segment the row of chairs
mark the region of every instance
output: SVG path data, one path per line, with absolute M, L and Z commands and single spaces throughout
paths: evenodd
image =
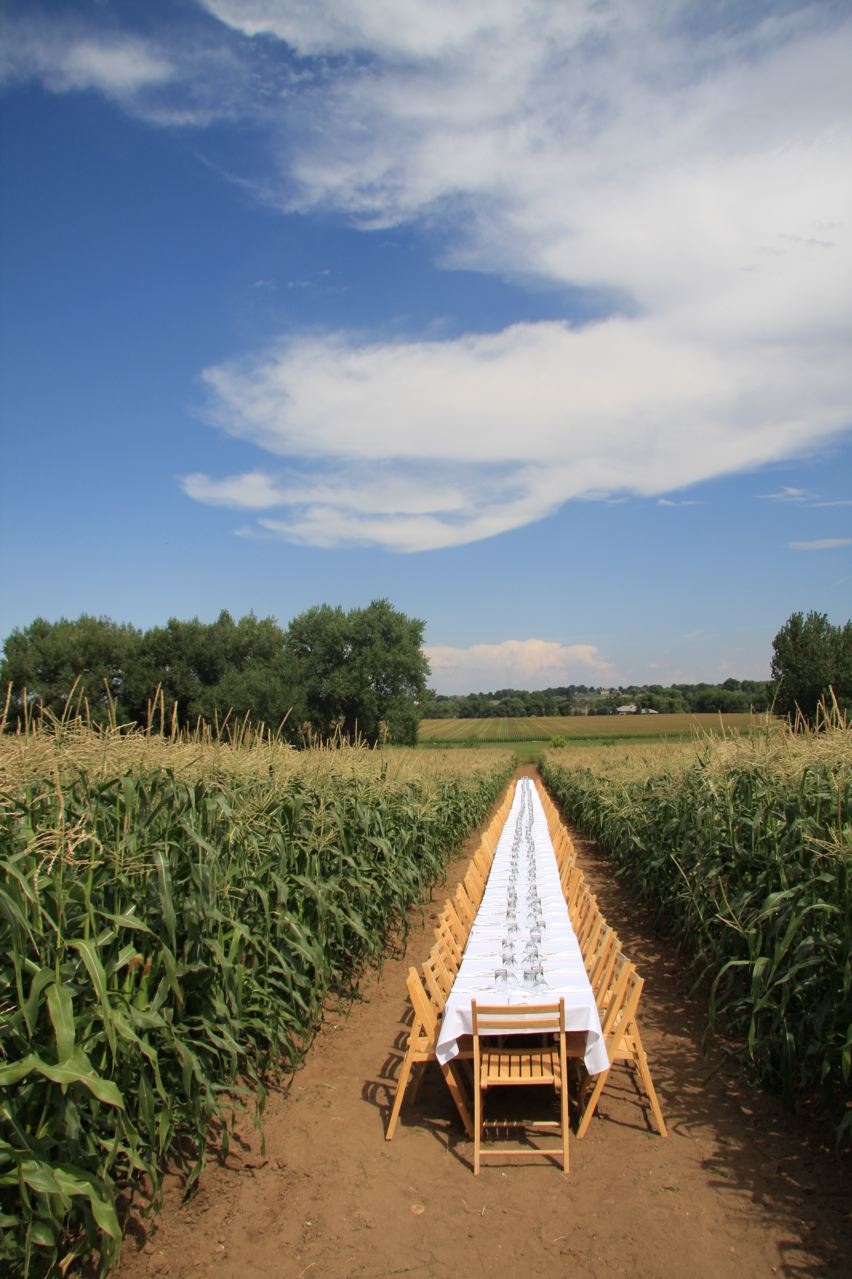
M 649 1103 L 656 1127 L 661 1136 L 666 1137 L 667 1131 L 642 1041 L 638 1021 L 638 1009 L 644 982 L 623 951 L 616 931 L 608 924 L 582 871 L 577 864 L 575 847 L 550 796 L 536 778 L 536 785 L 545 814 L 559 869 L 562 888 L 596 1002 L 610 1066 L 617 1062 L 625 1063 L 637 1071 Z M 581 1115 L 577 1131 L 577 1138 L 585 1136 L 609 1076 L 608 1070 L 596 1076 L 593 1086 L 587 1078 L 581 1098 Z
M 473 1045 L 441 1069 L 468 1135 L 474 1139 L 474 1171 L 478 1174 L 482 1155 L 499 1152 L 482 1152 L 482 1094 L 487 1088 L 505 1084 L 553 1083 L 560 1092 L 563 1170 L 568 1173 L 568 1058 L 582 1060 L 585 1050 L 585 1035 L 565 1031 L 563 1007 L 559 1004 L 529 1010 L 479 1006 L 473 1004 Z M 627 1062 L 638 1069 L 660 1135 L 667 1133 L 640 1036 L 636 1012 L 644 983 L 623 953 L 618 936 L 605 919 L 576 861 L 574 845 L 546 791 L 536 782 L 558 863 L 563 891 L 599 1011 L 609 1062 Z M 414 1015 L 407 1050 L 401 1066 L 386 1134 L 388 1141 L 394 1136 L 406 1087 L 412 1078 L 412 1101 L 416 1097 L 425 1064 L 434 1060 L 444 1006 L 461 962 L 462 954 L 482 897 L 496 846 L 511 808 L 515 786 L 510 786 L 485 832 L 454 897 L 446 901 L 436 924 L 433 946 L 420 968 L 410 967 L 406 984 Z M 593 1086 L 587 1077 L 580 1095 L 581 1113 L 577 1136 L 584 1137 L 609 1075 L 609 1070 L 597 1076 Z M 529 1045 L 527 1019 L 533 1015 L 541 1035 L 536 1051 L 511 1047 L 512 1039 L 495 1038 L 495 1034 L 526 1033 L 521 1043 Z M 474 1116 L 470 1112 L 466 1087 L 457 1074 L 457 1063 L 473 1063 Z M 533 1157 L 555 1153 L 550 1147 L 510 1152 Z
M 546 1158 L 561 1156 L 564 1175 L 569 1174 L 569 1061 L 583 1062 L 586 1049 L 586 1033 L 566 1031 L 564 999 L 554 1004 L 517 1007 L 472 1004 L 474 1089 L 474 1172 L 478 1175 L 483 1157 Z M 660 1134 L 667 1134 L 639 1032 L 637 1013 L 643 982 L 623 952 L 616 932 L 608 924 L 577 863 L 574 845 L 546 791 L 536 782 L 560 872 L 560 882 L 597 1005 L 610 1064 L 625 1060 L 638 1069 Z M 533 1084 L 555 1088 L 560 1098 L 560 1120 L 510 1126 L 559 1132 L 560 1146 L 536 1144 L 519 1149 L 483 1148 L 483 1097 L 490 1088 Z M 593 1086 L 587 1073 L 581 1090 L 578 1138 L 585 1135 L 609 1075 L 609 1069 L 597 1076 Z
M 399 1072 L 394 1099 L 385 1134 L 387 1140 L 393 1139 L 407 1085 L 412 1079 L 411 1100 L 416 1098 L 425 1065 L 436 1059 L 435 1052 L 444 1007 L 459 968 L 463 951 L 483 895 L 497 844 L 510 811 L 514 795 L 514 782 L 508 788 L 484 832 L 453 898 L 447 899 L 439 915 L 434 932 L 434 944 L 420 968 L 410 966 L 406 983 L 413 1014 L 407 1049 Z M 474 1129 L 465 1087 L 456 1072 L 456 1062 L 472 1061 L 472 1050 L 463 1050 L 452 1063 L 440 1066 L 468 1136 L 472 1138 Z

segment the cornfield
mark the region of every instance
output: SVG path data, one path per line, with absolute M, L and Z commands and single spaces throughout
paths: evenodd
M 760 1083 L 783 1092 L 789 1104 L 821 1090 L 847 1136 L 852 1120 L 848 1106 L 852 1042 L 852 886 L 849 879 L 852 842 L 852 740 L 847 726 L 836 717 L 819 732 L 793 732 L 779 725 L 758 735 L 666 747 L 550 751 L 542 773 L 569 819 L 607 851 L 616 874 L 655 910 L 659 927 L 696 959 L 698 982 L 709 981 L 708 1033 L 721 1029 L 729 1040 L 744 1043 L 753 1070 Z
M 440 874 L 450 852 L 485 815 L 513 769 L 510 753 L 382 752 L 353 748 L 296 752 L 270 737 L 243 729 L 226 739 L 93 729 L 77 720 L 0 737 L 0 1269 L 6 1274 L 64 1273 L 77 1258 L 93 1255 L 104 1273 L 117 1255 L 123 1212 L 139 1184 L 156 1200 L 166 1161 L 183 1166 L 189 1186 L 198 1175 L 212 1134 L 224 1146 L 236 1106 L 262 1111 L 265 1084 L 294 1070 L 310 1042 L 328 995 L 352 993 L 362 969 L 405 929 L 408 908 Z

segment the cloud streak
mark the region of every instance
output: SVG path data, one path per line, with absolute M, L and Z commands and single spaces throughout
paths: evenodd
M 792 541 L 788 543 L 789 548 L 796 551 L 816 551 L 831 550 L 852 545 L 852 538 L 823 538 L 806 541 Z

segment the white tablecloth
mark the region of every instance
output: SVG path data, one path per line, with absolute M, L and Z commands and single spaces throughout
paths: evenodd
M 609 1068 L 597 1008 L 561 888 L 557 863 L 540 799 L 531 779 L 520 779 L 511 810 L 499 840 L 481 904 L 471 931 L 457 976 L 447 1001 L 436 1049 L 437 1060 L 444 1065 L 458 1055 L 460 1037 L 472 1034 L 472 999 L 481 1004 L 521 1004 L 532 1006 L 565 1000 L 566 1030 L 587 1032 L 585 1063 L 590 1075 Z M 528 902 L 535 897 L 539 898 L 545 925 L 539 949 L 545 985 L 532 989 L 524 984 L 523 952 L 530 937 Z M 516 963 L 503 964 L 502 943 L 507 936 L 507 908 L 510 883 L 516 891 L 518 933 L 513 935 Z M 499 990 L 494 973 L 505 966 L 508 970 L 508 985 Z M 514 842 L 517 868 L 513 876 L 511 866 Z M 530 851 L 534 856 L 534 873 L 530 876 Z

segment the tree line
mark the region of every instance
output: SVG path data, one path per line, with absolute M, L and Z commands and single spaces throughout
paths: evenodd
M 324 604 L 305 611 L 283 629 L 274 618 L 248 615 L 236 621 L 224 610 L 213 623 L 174 619 L 145 631 L 99 616 L 49 622 L 41 618 L 8 636 L 0 669 L 0 688 L 11 688 L 8 723 L 46 712 L 61 716 L 70 700 L 94 721 L 147 724 L 154 695 L 182 729 L 202 721 L 221 724 L 227 716 L 261 722 L 295 742 L 361 737 L 371 743 L 416 744 L 419 718 L 464 718 L 617 713 L 619 707 L 633 706 L 637 712 L 681 713 L 766 711 L 814 722 L 821 699 L 833 696 L 847 716 L 852 712 L 852 622 L 835 626 L 821 613 L 794 613 L 773 638 L 770 681 L 726 679 L 722 684 L 629 685 L 616 688 L 570 685 L 534 691 L 507 689 L 454 696 L 439 694 L 427 687 L 429 667 L 422 649 L 424 622 L 397 611 L 385 598 L 348 611 Z
M 295 742 L 338 737 L 415 744 L 428 667 L 422 648 L 424 622 L 404 616 L 383 599 L 349 611 L 327 605 L 314 607 L 294 618 L 285 630 L 273 619 L 248 615 L 236 621 L 224 610 L 213 623 L 173 620 L 145 631 L 100 616 L 50 622 L 40 619 L 8 636 L 0 671 L 1 687 L 12 689 L 10 722 L 46 711 L 61 716 L 70 700 L 96 722 L 147 723 L 154 697 L 182 729 L 202 721 L 221 724 L 227 716 L 261 722 Z
M 530 691 L 509 688 L 459 695 L 444 695 L 428 690 L 421 707 L 423 718 L 490 718 L 577 715 L 614 715 L 627 705 L 637 713 L 740 713 L 772 711 L 781 716 L 812 723 L 819 717 L 821 704 L 836 705 L 848 718 L 852 713 L 852 622 L 834 626 L 822 612 L 794 613 L 772 640 L 771 680 L 739 680 L 731 677 L 720 683 L 626 685 L 610 688 L 577 684 Z
M 532 691 L 506 689 L 453 696 L 428 692 L 422 708 L 423 718 L 491 718 L 576 715 L 615 715 L 625 704 L 634 707 L 636 712 L 679 713 L 734 712 L 765 711 L 771 707 L 774 689 L 773 681 L 728 679 L 723 684 L 629 685 L 609 688 L 581 685 L 568 685 Z

